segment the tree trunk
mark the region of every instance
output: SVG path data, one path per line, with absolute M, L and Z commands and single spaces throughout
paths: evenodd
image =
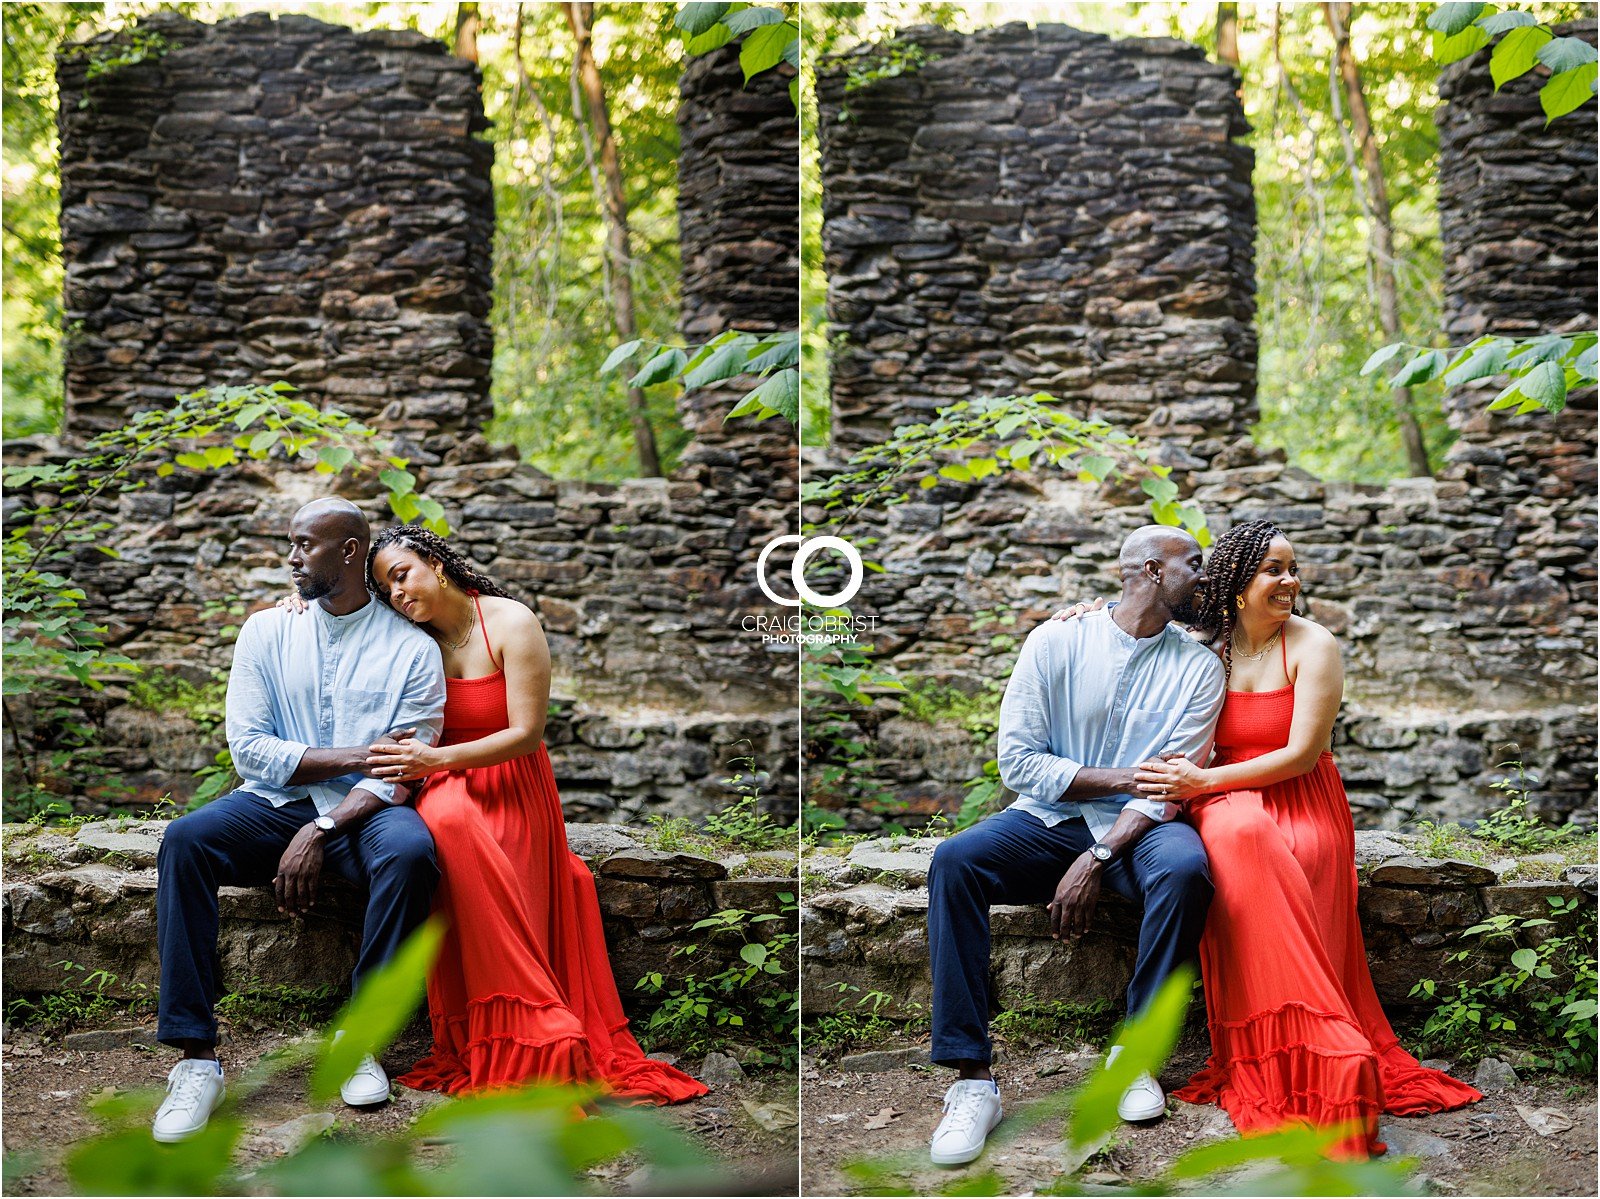
M 474 2 L 462 2 L 457 5 L 454 55 L 458 57 L 477 64 L 479 60 L 477 42 L 477 36 L 480 26 L 479 4 Z
M 1216 23 L 1218 48 L 1217 53 L 1218 61 L 1238 68 L 1240 64 L 1238 41 L 1238 4 L 1234 2 L 1218 2 L 1217 7 Z
M 604 176 L 603 209 L 607 227 L 606 250 L 611 266 L 611 297 L 615 330 L 624 343 L 638 336 L 631 281 L 631 243 L 626 196 L 617 148 L 611 129 L 602 80 L 593 53 L 591 35 L 593 3 L 563 3 L 563 7 L 576 42 L 574 66 L 575 82 L 581 88 L 598 149 L 599 163 Z M 628 388 L 628 402 L 641 475 L 661 476 L 658 450 L 643 391 L 637 388 Z
M 1364 201 L 1369 230 L 1368 249 L 1382 330 L 1391 342 L 1401 338 L 1392 217 L 1380 149 L 1372 128 L 1360 73 L 1350 45 L 1349 27 L 1351 3 L 1324 3 L 1320 5 L 1335 42 L 1338 81 L 1342 82 L 1350 117 L 1350 130 L 1365 170 L 1359 171 L 1350 163 L 1360 198 L 1364 179 Z M 1409 388 L 1395 388 L 1390 394 L 1412 474 L 1417 477 L 1433 475 Z M 1330 81 L 1338 120 L 1338 84 Z

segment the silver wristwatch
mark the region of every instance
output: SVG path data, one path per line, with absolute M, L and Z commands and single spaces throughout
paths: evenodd
M 313 823 L 316 828 L 326 834 L 331 835 L 337 831 L 336 825 L 331 816 L 325 815 L 319 815 L 314 819 Z
M 1088 849 L 1088 853 L 1097 861 L 1103 864 L 1109 863 L 1114 855 L 1110 847 L 1097 842 Z

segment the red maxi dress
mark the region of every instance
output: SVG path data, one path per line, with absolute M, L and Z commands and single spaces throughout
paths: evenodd
M 1333 1157 L 1362 1158 L 1385 1151 L 1377 1136 L 1379 1112 L 1408 1115 L 1452 1109 L 1483 1098 L 1477 1090 L 1441 1072 L 1424 1068 L 1400 1046 L 1375 994 L 1358 919 L 1354 832 L 1348 801 L 1331 752 L 1324 752 L 1311 772 L 1258 789 L 1232 791 L 1196 800 L 1190 815 L 1205 845 L 1215 890 L 1200 950 L 1212 1054 L 1207 1065 L 1174 1095 L 1187 1103 L 1219 1103 L 1243 1136 L 1271 1131 L 1287 1123 L 1323 1127 L 1354 1121 L 1361 1131 L 1330 1150 Z M 1216 733 L 1217 765 L 1244 761 L 1287 746 L 1294 706 L 1293 685 L 1264 693 L 1228 691 Z
M 646 1058 L 627 1025 L 610 967 L 593 877 L 584 862 L 568 848 L 561 805 L 546 749 L 542 744 L 533 752 L 495 766 L 447 771 L 429 777 L 416 805 L 433 836 L 442 875 L 434 905 L 450 924 L 427 988 L 434 1043 L 431 1052 L 398 1081 L 407 1087 L 455 1094 L 526 1084 L 598 1083 L 617 1097 L 643 1103 L 674 1103 L 707 1093 L 706 1086 L 664 1063 Z M 465 743 L 510 727 L 504 670 L 480 678 L 448 679 L 442 744 Z

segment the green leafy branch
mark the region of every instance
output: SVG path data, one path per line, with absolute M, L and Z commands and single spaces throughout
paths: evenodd
M 1600 334 L 1588 332 L 1573 335 L 1549 334 L 1523 339 L 1486 335 L 1461 348 L 1432 348 L 1401 342 L 1384 346 L 1371 355 L 1360 371 L 1366 377 L 1397 361 L 1403 364 L 1388 380 L 1389 387 L 1410 387 L 1438 380 L 1447 391 L 1480 380 L 1504 375 L 1509 381 L 1488 406 L 1489 412 L 1514 408 L 1519 415 L 1543 408 L 1553 415 L 1564 410 L 1569 392 L 1578 387 L 1595 385 L 1597 378 L 1597 344 Z
M 46 709 L 62 698 L 61 689 L 70 683 L 100 691 L 105 671 L 138 671 L 134 661 L 105 649 L 106 627 L 83 610 L 87 591 L 70 576 L 81 553 L 87 549 L 113 559 L 121 555 L 104 541 L 116 526 L 105 517 L 105 507 L 122 496 L 148 489 L 151 474 L 162 479 L 181 469 L 205 474 L 277 454 L 314 463 L 319 474 L 368 470 L 377 431 L 336 410 L 322 410 L 290 395 L 294 388 L 282 381 L 270 385 L 218 387 L 178 396 L 171 405 L 137 414 L 126 424 L 90 439 L 82 454 L 65 462 L 7 467 L 1 476 L 7 489 L 31 491 L 35 501 L 14 513 L 0 547 L 0 618 L 5 644 L 3 696 L 42 695 Z M 442 505 L 417 493 L 405 458 L 382 456 L 379 479 L 388 490 L 389 505 L 401 521 L 423 517 L 436 532 L 448 532 Z M 7 712 L 13 740 L 25 764 L 30 760 L 17 721 Z
M 799 382 L 799 333 L 790 330 L 766 335 L 728 330 L 700 346 L 679 347 L 637 339 L 614 348 L 601 367 L 602 376 L 633 360 L 647 346 L 653 350 L 626 384 L 634 389 L 678 381 L 685 392 L 709 387 L 741 375 L 753 375 L 763 380 L 728 413 L 724 420 L 748 416 L 757 421 L 780 416 L 791 424 L 798 424 Z
M 781 9 L 744 3 L 717 3 L 696 2 L 680 5 L 673 22 L 682 33 L 687 52 L 692 55 L 701 55 L 718 49 L 741 37 L 740 62 L 746 86 L 757 75 L 786 63 L 798 72 L 800 65 L 799 25 Z M 798 107 L 799 74 L 789 84 L 790 100 Z
M 970 484 L 1005 471 L 1048 465 L 1074 471 L 1081 482 L 1102 483 L 1141 468 L 1148 475 L 1140 481 L 1155 523 L 1185 528 L 1205 547 L 1212 540 L 1201 508 L 1182 501 L 1170 468 L 1150 460 L 1153 452 L 1102 419 L 1077 417 L 1061 408 L 1057 399 L 1043 392 L 1028 396 L 990 397 L 961 401 L 938 410 L 933 421 L 902 425 L 886 441 L 853 454 L 845 470 L 802 486 L 802 500 L 842 514 L 827 522 L 832 528 L 846 527 L 866 508 L 906 502 L 912 485 L 928 491 L 945 482 Z M 975 446 L 981 451 L 974 456 L 960 457 Z
M 1452 2 L 1436 6 L 1425 23 L 1434 33 L 1434 58 L 1443 65 L 1469 57 L 1500 37 L 1490 58 L 1490 69 L 1496 92 L 1507 83 L 1542 65 L 1550 74 L 1538 93 L 1547 124 L 1571 112 L 1595 96 L 1597 84 L 1597 49 L 1579 37 L 1556 37 L 1551 29 L 1529 13 L 1513 8 L 1503 10 L 1486 3 Z

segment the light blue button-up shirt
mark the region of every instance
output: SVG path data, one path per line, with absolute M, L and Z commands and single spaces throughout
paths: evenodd
M 226 734 L 235 769 L 245 781 L 241 789 L 263 796 L 279 807 L 310 796 L 320 814 L 331 813 L 357 784 L 387 803 L 393 800 L 395 784 L 352 773 L 318 783 L 290 786 L 289 781 L 307 749 L 368 745 L 389 731 L 415 726 L 417 739 L 435 744 L 442 727 L 445 690 L 441 652 L 431 637 L 380 602 L 370 599 L 362 609 L 337 617 L 315 602 L 298 614 L 272 607 L 248 618 L 236 643 L 226 699 Z
M 1105 837 L 1126 805 L 1161 822 L 1176 816 L 1176 805 L 1125 794 L 1081 802 L 1061 799 L 1081 768 L 1127 768 L 1166 752 L 1183 753 L 1202 766 L 1208 762 L 1225 693 L 1224 669 L 1217 655 L 1173 624 L 1151 638 L 1135 639 L 1112 620 L 1114 604 L 1076 619 L 1044 622 L 1028 635 L 1002 700 L 998 734 L 998 763 L 1002 781 L 1020 796 L 1011 806 L 1033 813 L 1050 826 L 1080 815 L 1097 839 Z

